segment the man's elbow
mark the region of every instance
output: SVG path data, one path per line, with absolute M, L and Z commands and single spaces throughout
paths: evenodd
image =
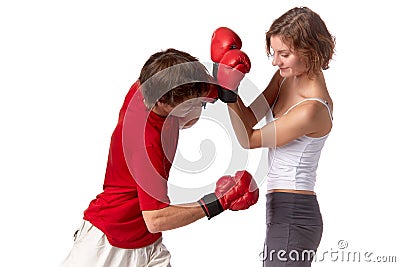
M 147 215 L 143 214 L 145 215 L 143 217 L 147 228 L 150 233 L 157 233 L 163 231 L 162 227 L 161 218 L 155 214 Z
M 158 219 L 156 219 L 152 218 L 154 219 L 145 220 L 145 223 L 147 228 L 149 232 L 154 234 L 157 233 L 162 232 L 163 230 L 161 226 L 160 220 Z

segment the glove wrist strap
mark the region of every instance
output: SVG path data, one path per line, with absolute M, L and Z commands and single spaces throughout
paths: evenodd
M 225 89 L 219 85 L 217 86 L 218 92 L 218 98 L 225 103 L 233 103 L 237 102 L 237 96 L 238 88 L 235 89 L 237 90 L 229 90 Z M 219 63 L 214 62 L 213 64 L 213 68 L 212 72 L 214 77 L 216 81 L 217 80 L 218 74 Z
M 218 98 L 225 103 L 233 103 L 237 102 L 237 88 L 234 92 L 234 90 L 229 90 L 225 89 L 220 86 L 218 86 Z
M 216 193 L 211 193 L 207 195 L 206 195 L 199 200 L 198 202 L 202 208 L 209 220 L 213 217 L 217 216 L 219 214 L 224 211 L 224 210 L 217 197 L 215 194 Z

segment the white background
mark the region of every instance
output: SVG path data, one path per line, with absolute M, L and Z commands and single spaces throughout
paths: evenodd
M 338 240 L 345 240 L 349 243 L 346 251 L 373 252 L 373 256 L 397 256 L 397 264 L 387 263 L 382 266 L 396 266 L 400 260 L 398 249 L 399 229 L 398 208 L 399 150 L 398 105 L 399 76 L 398 9 L 394 8 L 395 1 L 199 1 L 31 1 L 1 1 L 0 8 L 0 112 L 1 116 L 0 163 L 1 191 L 0 196 L 1 266 L 57 266 L 72 248 L 72 234 L 80 224 L 83 212 L 94 197 L 101 192 L 111 133 L 114 129 L 121 104 L 130 86 L 137 78 L 144 62 L 151 54 L 170 47 L 186 51 L 208 63 L 211 33 L 218 27 L 227 26 L 235 30 L 242 38 L 244 50 L 252 59 L 252 71 L 247 77 L 260 88 L 264 88 L 275 71 L 265 53 L 264 33 L 275 18 L 294 6 L 307 6 L 319 13 L 337 39 L 337 50 L 330 69 L 325 72 L 327 83 L 335 105 L 333 130 L 321 157 L 316 190 L 324 219 L 324 233 L 319 251 L 336 252 Z M 164 240 L 172 255 L 172 266 L 261 266 L 259 255 L 262 249 L 265 233 L 265 184 L 261 184 L 260 202 L 247 211 L 227 212 L 209 221 L 203 219 L 189 226 L 164 233 Z M 334 262 L 328 258 L 314 266 L 381 266 L 376 263 L 350 263 Z M 198 155 L 199 147 L 193 142 L 193 156 Z M 224 152 L 217 149 L 216 156 L 230 157 Z M 218 104 L 219 112 L 226 112 L 225 108 Z M 208 130 L 196 125 L 199 132 Z M 182 132 L 183 141 L 189 137 Z M 216 172 L 214 180 L 221 174 Z M 249 169 L 255 168 L 249 162 Z

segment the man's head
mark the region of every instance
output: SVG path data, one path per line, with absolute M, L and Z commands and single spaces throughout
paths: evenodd
M 147 108 L 151 109 L 158 105 L 162 104 L 167 105 L 173 108 L 186 101 L 191 99 L 195 99 L 207 95 L 210 89 L 210 77 L 206 68 L 196 58 L 185 52 L 170 48 L 164 51 L 158 52 L 154 54 L 147 60 L 142 69 L 140 74 L 139 81 L 141 85 L 141 90 L 144 97 L 144 102 Z

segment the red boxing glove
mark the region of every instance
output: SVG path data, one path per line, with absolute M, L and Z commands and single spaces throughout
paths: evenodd
M 225 103 L 237 102 L 237 89 L 240 82 L 243 78 L 245 73 L 249 73 L 251 65 L 249 57 L 244 52 L 240 51 L 242 44 L 240 37 L 232 30 L 226 27 L 221 27 L 214 31 L 211 41 L 211 58 L 214 63 L 213 68 L 213 75 L 217 80 L 220 86 L 218 88 L 218 98 Z
M 230 29 L 226 27 L 220 27 L 214 31 L 211 41 L 211 58 L 213 62 L 219 63 L 222 58 L 226 52 L 232 49 L 241 49 L 242 45 L 242 43 L 240 38 L 235 32 Z
M 235 177 L 239 177 L 238 171 L 234 178 L 230 176 L 231 181 L 229 184 L 225 181 L 228 179 L 219 180 L 216 185 L 215 194 L 219 200 L 224 210 L 229 209 L 232 202 L 245 194 L 248 190 L 252 177 L 248 172 L 243 171 L 241 172 L 245 172 L 244 175 L 240 175 L 240 178 L 238 179 Z M 227 187 L 233 184 L 230 188 Z
M 228 90 L 234 91 L 237 99 L 237 89 L 239 85 L 245 74 L 249 72 L 251 67 L 251 63 L 249 57 L 243 51 L 235 49 L 229 51 L 223 56 L 221 60 L 218 68 L 217 79 L 220 85 L 227 90 L 223 90 L 222 94 L 230 92 Z M 223 95 L 220 99 L 226 99 Z M 235 100 L 232 102 L 236 102 L 236 99 Z
M 249 185 L 247 189 L 243 195 L 232 202 L 229 208 L 229 209 L 234 210 L 243 210 L 248 208 L 256 203 L 257 203 L 259 196 L 259 190 L 256 183 L 254 179 L 251 178 L 250 184 Z M 238 180 L 238 184 L 243 178 L 242 177 L 244 175 L 247 182 L 247 176 L 252 176 L 246 171 L 238 171 L 233 179 Z
M 226 209 L 237 210 L 246 209 L 257 202 L 258 198 L 258 189 L 255 182 L 250 173 L 246 171 L 238 171 L 234 177 L 226 176 L 221 177 L 217 182 L 215 192 L 207 195 L 198 201 L 208 218 L 209 219 L 219 214 Z

